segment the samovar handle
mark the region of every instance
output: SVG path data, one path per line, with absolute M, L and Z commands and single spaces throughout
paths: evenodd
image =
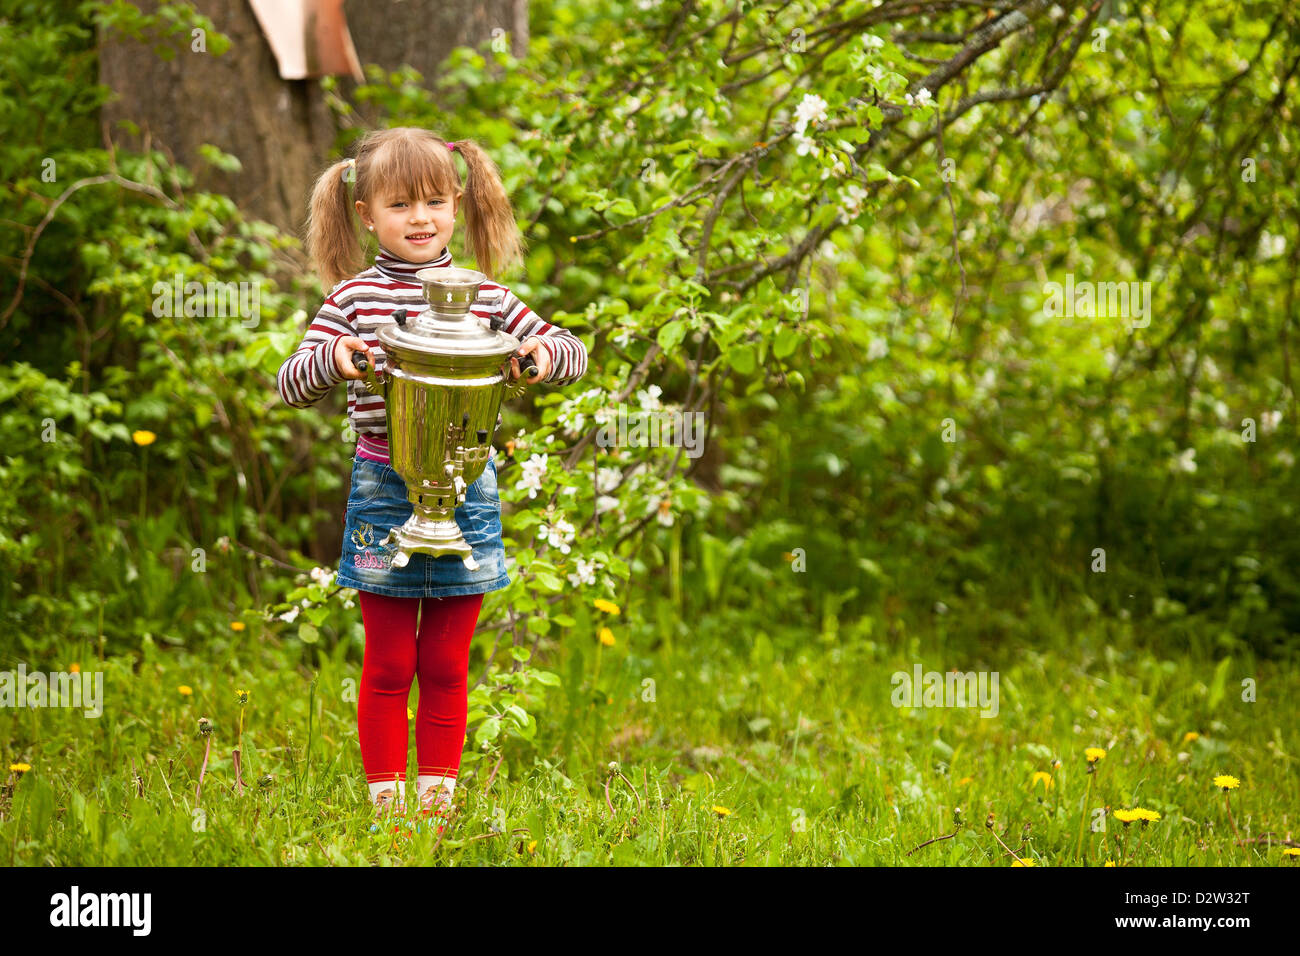
M 351 355 L 353 365 L 359 371 L 366 374 L 361 382 L 369 393 L 383 395 L 383 383 L 378 379 L 366 358 L 366 354 L 361 351 L 353 351 Z

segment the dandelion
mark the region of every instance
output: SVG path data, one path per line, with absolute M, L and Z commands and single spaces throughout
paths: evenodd
M 1149 823 L 1156 822 L 1161 819 L 1161 813 L 1139 807 L 1132 810 L 1142 822 L 1144 827 Z
M 1053 779 L 1051 774 L 1040 771 L 1033 774 L 1031 780 L 1031 789 L 1035 788 L 1039 782 L 1043 783 L 1045 791 L 1051 789 L 1053 785 Z
M 1239 842 L 1240 838 L 1231 812 L 1229 791 L 1236 789 L 1240 786 L 1240 781 L 1235 776 L 1227 775 L 1217 775 L 1213 781 L 1214 785 L 1221 788 L 1225 795 L 1225 808 L 1235 836 Z
M 527 852 L 530 854 L 534 854 L 537 844 L 538 840 L 533 840 L 528 843 L 527 848 Z
M 1116 863 L 1112 860 L 1108 860 L 1104 863 L 1104 867 L 1115 867 Z
M 156 439 L 156 434 L 150 431 L 144 430 L 138 430 L 132 433 L 132 438 L 135 443 L 140 446 L 146 446 L 152 444 Z
M 407 715 L 408 719 L 414 719 L 415 715 L 410 707 L 408 705 L 407 711 Z
M 621 613 L 619 606 L 612 602 L 602 598 L 598 598 L 593 601 L 593 606 L 597 609 L 609 614 L 617 616 Z
M 721 818 L 728 816 L 733 812 L 731 810 L 723 806 L 714 805 L 711 810 Z
M 615 637 L 611 629 L 607 627 L 601 627 L 599 634 L 599 639 L 601 644 L 607 646 L 614 646 L 616 642 Z
M 21 774 L 28 772 L 32 769 L 30 764 L 24 763 L 11 763 L 9 766 L 9 771 Z
M 1113 817 L 1123 823 L 1126 827 L 1130 824 L 1140 819 L 1139 813 L 1135 810 L 1129 809 L 1120 809 L 1113 812 Z
M 1088 766 L 1088 780 L 1082 816 L 1080 822 L 1076 852 L 1078 856 L 1082 851 L 1083 845 L 1084 829 L 1089 813 L 1090 796 L 1092 783 L 1095 773 L 1097 762 L 1105 757 L 1107 751 L 1098 747 L 1090 747 L 1085 749 L 1084 753 Z
M 246 626 L 244 622 L 240 621 L 230 621 L 230 629 L 238 633 L 244 631 Z
M 1189 731 L 1182 737 L 1182 744 L 1186 744 L 1199 739 L 1199 733 L 1193 731 Z
M 1018 867 L 1032 867 L 1036 864 L 1034 860 L 1026 858 L 1017 858 L 1012 865 L 1013 868 Z
M 1300 858 L 1300 848 L 1292 847 L 1287 847 L 1282 850 L 1283 856 L 1293 859 Z
M 967 776 L 959 780 L 957 784 L 960 788 L 968 785 L 973 781 L 973 777 Z
M 241 706 L 248 703 L 249 696 L 249 692 L 246 690 L 237 690 L 238 702 Z
M 188 697 L 193 695 L 193 689 L 188 685 L 181 685 L 176 689 L 180 695 Z
M 213 726 L 211 721 L 206 716 L 199 718 L 198 726 L 199 733 L 206 741 L 204 758 L 201 767 L 196 792 L 196 804 L 201 803 L 201 791 L 211 749 Z

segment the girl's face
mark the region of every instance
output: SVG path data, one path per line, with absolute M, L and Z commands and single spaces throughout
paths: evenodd
M 450 241 L 454 229 L 455 215 L 461 194 L 426 195 L 418 199 L 398 193 L 379 196 L 371 203 L 356 201 L 357 211 L 368 228 L 372 227 L 381 245 L 390 252 L 406 261 L 417 262 L 431 261 L 441 255 Z

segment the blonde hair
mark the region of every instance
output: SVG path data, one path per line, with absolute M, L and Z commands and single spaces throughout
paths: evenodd
M 460 193 L 462 182 L 447 142 L 422 128 L 399 127 L 369 132 L 360 140 L 354 162 L 342 159 L 325 170 L 315 184 L 310 199 L 307 232 L 307 254 L 328 289 L 364 269 L 359 218 L 355 218 L 355 200 L 369 203 L 395 194 L 411 197 Z M 463 156 L 468 170 L 463 196 L 467 231 L 466 248 L 472 252 L 479 270 L 492 279 L 523 261 L 524 241 L 496 163 L 472 140 L 456 140 L 455 150 Z M 347 189 L 350 178 L 355 180 L 351 199 Z

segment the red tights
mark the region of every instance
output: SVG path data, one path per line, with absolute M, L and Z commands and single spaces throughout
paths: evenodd
M 411 685 L 418 675 L 419 693 L 416 717 L 418 775 L 457 776 L 467 725 L 468 654 L 484 595 L 413 598 L 392 597 L 359 590 L 365 635 L 365 648 L 358 700 L 358 726 L 363 765 L 369 783 L 405 778 L 409 740 L 408 702 Z

